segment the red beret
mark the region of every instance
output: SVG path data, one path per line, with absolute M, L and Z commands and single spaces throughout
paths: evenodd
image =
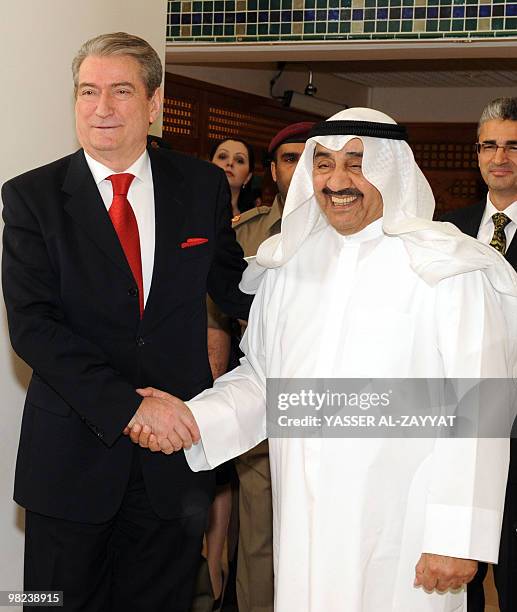
M 269 155 L 272 155 L 280 145 L 287 143 L 291 143 L 295 142 L 300 143 L 306 141 L 310 131 L 315 124 L 315 122 L 297 122 L 299 123 L 292 124 L 282 129 L 274 136 L 269 145 L 268 150 Z

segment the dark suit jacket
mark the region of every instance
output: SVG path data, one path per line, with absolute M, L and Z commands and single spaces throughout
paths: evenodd
M 446 214 L 439 220 L 450 222 L 457 226 L 462 232 L 476 238 L 479 228 L 486 206 L 486 202 L 482 202 Z M 508 262 L 517 270 L 517 235 L 511 242 L 505 255 Z
M 134 388 L 154 385 L 186 400 L 212 384 L 206 345 L 206 291 L 225 313 L 246 319 L 251 299 L 237 289 L 245 264 L 230 223 L 231 211 L 228 185 L 224 173 L 211 164 L 163 149 L 149 149 L 155 196 L 156 235 L 153 280 L 144 315 L 140 321 L 136 285 L 82 151 L 10 180 L 3 186 L 4 218 L 3 286 L 12 346 L 34 371 L 27 394 L 15 478 L 15 501 L 36 512 L 75 521 L 102 522 L 113 516 L 119 506 L 127 484 L 134 446 L 121 433 L 141 402 Z M 155 511 L 164 518 L 187 516 L 205 510 L 211 501 L 213 482 L 212 472 L 191 473 L 181 452 L 170 456 L 139 449 L 147 491 Z M 208 243 L 186 249 L 180 246 L 188 237 L 207 237 Z

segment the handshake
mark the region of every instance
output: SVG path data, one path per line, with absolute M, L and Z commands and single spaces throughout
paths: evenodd
M 176 397 L 160 390 L 150 387 L 136 390 L 144 399 L 123 432 L 130 437 L 133 442 L 154 452 L 161 452 L 168 454 L 184 449 L 188 449 L 200 440 L 200 432 L 192 413 L 183 401 Z

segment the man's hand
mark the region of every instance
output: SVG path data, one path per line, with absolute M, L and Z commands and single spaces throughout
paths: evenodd
M 454 590 L 459 589 L 473 579 L 477 571 L 478 562 L 473 560 L 450 557 L 427 553 L 423 553 L 416 567 L 416 575 L 414 586 L 423 586 L 425 590 L 430 591 L 434 589 L 442 592 L 449 589 Z
M 145 389 L 137 389 L 138 393 L 144 398 L 137 411 L 124 431 L 125 435 L 129 434 L 132 441 L 145 448 L 149 448 L 153 452 L 163 451 L 166 455 L 185 448 L 189 448 L 200 440 L 200 433 L 196 422 L 190 410 L 181 400 L 163 391 L 149 387 Z

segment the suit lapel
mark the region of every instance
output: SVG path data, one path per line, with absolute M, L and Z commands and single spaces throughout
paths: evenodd
M 517 270 L 517 232 L 512 239 L 505 256 L 508 262 Z
M 144 314 L 144 321 L 148 322 L 159 316 L 163 284 L 172 282 L 174 271 L 173 267 L 176 262 L 175 253 L 184 237 L 182 233 L 187 214 L 187 208 L 189 200 L 189 194 L 184 176 L 163 152 L 148 147 L 151 164 L 155 204 L 155 250 L 152 282 Z M 195 180 L 194 176 L 189 179 Z
M 482 202 L 475 206 L 471 208 L 471 209 L 464 225 L 464 227 L 460 228 L 463 232 L 477 239 L 478 232 L 486 205 L 486 203 Z
M 64 206 L 66 211 L 105 255 L 132 279 L 132 274 L 96 184 L 87 163 L 82 148 L 73 155 L 61 190 L 70 195 Z

